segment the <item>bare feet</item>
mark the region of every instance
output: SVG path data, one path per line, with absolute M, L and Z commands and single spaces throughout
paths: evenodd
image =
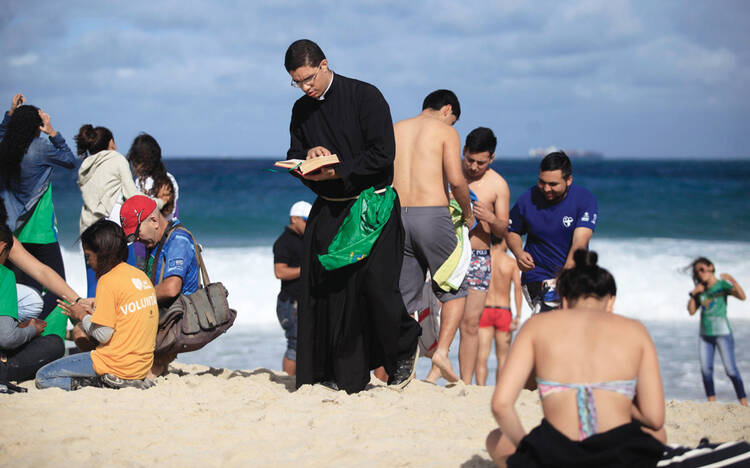
M 448 355 L 448 353 L 437 349 L 432 356 L 432 361 L 433 365 L 431 370 L 426 379 L 428 381 L 433 383 L 440 377 L 444 378 L 447 381 L 453 383 L 458 381 L 458 377 L 453 370 Z

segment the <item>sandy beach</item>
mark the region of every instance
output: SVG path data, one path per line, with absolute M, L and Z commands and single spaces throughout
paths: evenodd
M 294 393 L 294 380 L 282 373 L 261 368 L 251 371 L 237 371 L 179 364 L 153 388 L 145 391 L 133 389 L 116 390 L 85 388 L 71 393 L 56 389 L 37 390 L 31 381 L 23 384 L 30 392 L 0 397 L 0 467 L 91 466 L 293 466 L 356 466 L 360 467 L 399 466 L 492 467 L 484 446 L 485 435 L 496 426 L 489 408 L 493 388 L 459 385 L 443 387 L 416 380 L 399 393 L 373 381 L 368 390 L 355 395 L 331 391 L 319 386 L 305 386 Z M 713 441 L 750 439 L 750 409 L 733 404 L 667 401 L 667 426 L 670 442 L 693 445 L 706 435 Z M 524 390 L 516 405 L 527 431 L 538 424 L 542 415 L 537 393 Z

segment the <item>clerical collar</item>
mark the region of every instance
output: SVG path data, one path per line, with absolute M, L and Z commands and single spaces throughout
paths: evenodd
M 324 100 L 327 93 L 330 89 L 334 79 L 334 73 L 331 69 L 331 81 L 330 81 L 328 86 L 324 92 L 318 99 L 320 101 Z

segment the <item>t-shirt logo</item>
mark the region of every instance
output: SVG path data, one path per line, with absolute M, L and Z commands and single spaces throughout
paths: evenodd
M 581 216 L 581 221 L 584 222 L 588 222 L 590 219 L 588 211 L 587 213 L 586 211 L 582 217 Z
M 134 285 L 139 291 L 143 289 L 143 283 L 140 279 L 136 278 L 131 278 L 131 280 Z
M 567 228 L 570 227 L 573 221 L 573 218 L 568 216 L 564 216 L 562 220 L 563 225 Z

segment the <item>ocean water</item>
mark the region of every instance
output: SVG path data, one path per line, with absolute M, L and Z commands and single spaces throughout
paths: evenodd
M 721 272 L 729 272 L 750 291 L 750 161 L 649 160 L 603 160 L 599 161 L 574 161 L 574 182 L 585 186 L 598 197 L 600 219 L 590 247 L 600 254 L 600 263 L 613 273 L 618 283 L 617 313 L 644 320 L 657 346 L 667 399 L 703 399 L 703 392 L 698 361 L 698 317 L 689 317 L 685 307 L 692 280 L 682 269 L 697 255 L 708 256 Z M 204 257 L 212 279 L 221 281 L 228 287 L 230 304 L 239 311 L 236 325 L 225 335 L 202 350 L 180 356 L 181 361 L 231 368 L 280 367 L 285 341 L 275 316 L 275 304 L 280 282 L 273 277 L 271 245 L 288 221 L 288 208 L 297 200 L 315 201 L 312 193 L 288 174 L 271 170 L 273 159 L 190 159 L 168 159 L 165 163 L 180 185 L 180 217 L 204 247 Z M 55 170 L 53 181 L 53 193 L 68 280 L 76 290 L 86 291 L 82 255 L 76 242 L 81 201 L 74 171 Z M 750 389 L 750 303 L 730 298 L 729 313 L 735 333 L 737 362 Z M 507 179 L 511 189 L 511 203 L 537 180 L 538 161 L 498 158 L 492 166 Z M 734 393 L 717 357 L 715 378 L 718 400 L 734 401 Z M 429 367 L 429 360 L 421 358 L 417 377 L 424 378 Z M 490 358 L 490 376 L 494 375 L 494 357 Z M 458 336 L 452 350 L 457 352 Z

